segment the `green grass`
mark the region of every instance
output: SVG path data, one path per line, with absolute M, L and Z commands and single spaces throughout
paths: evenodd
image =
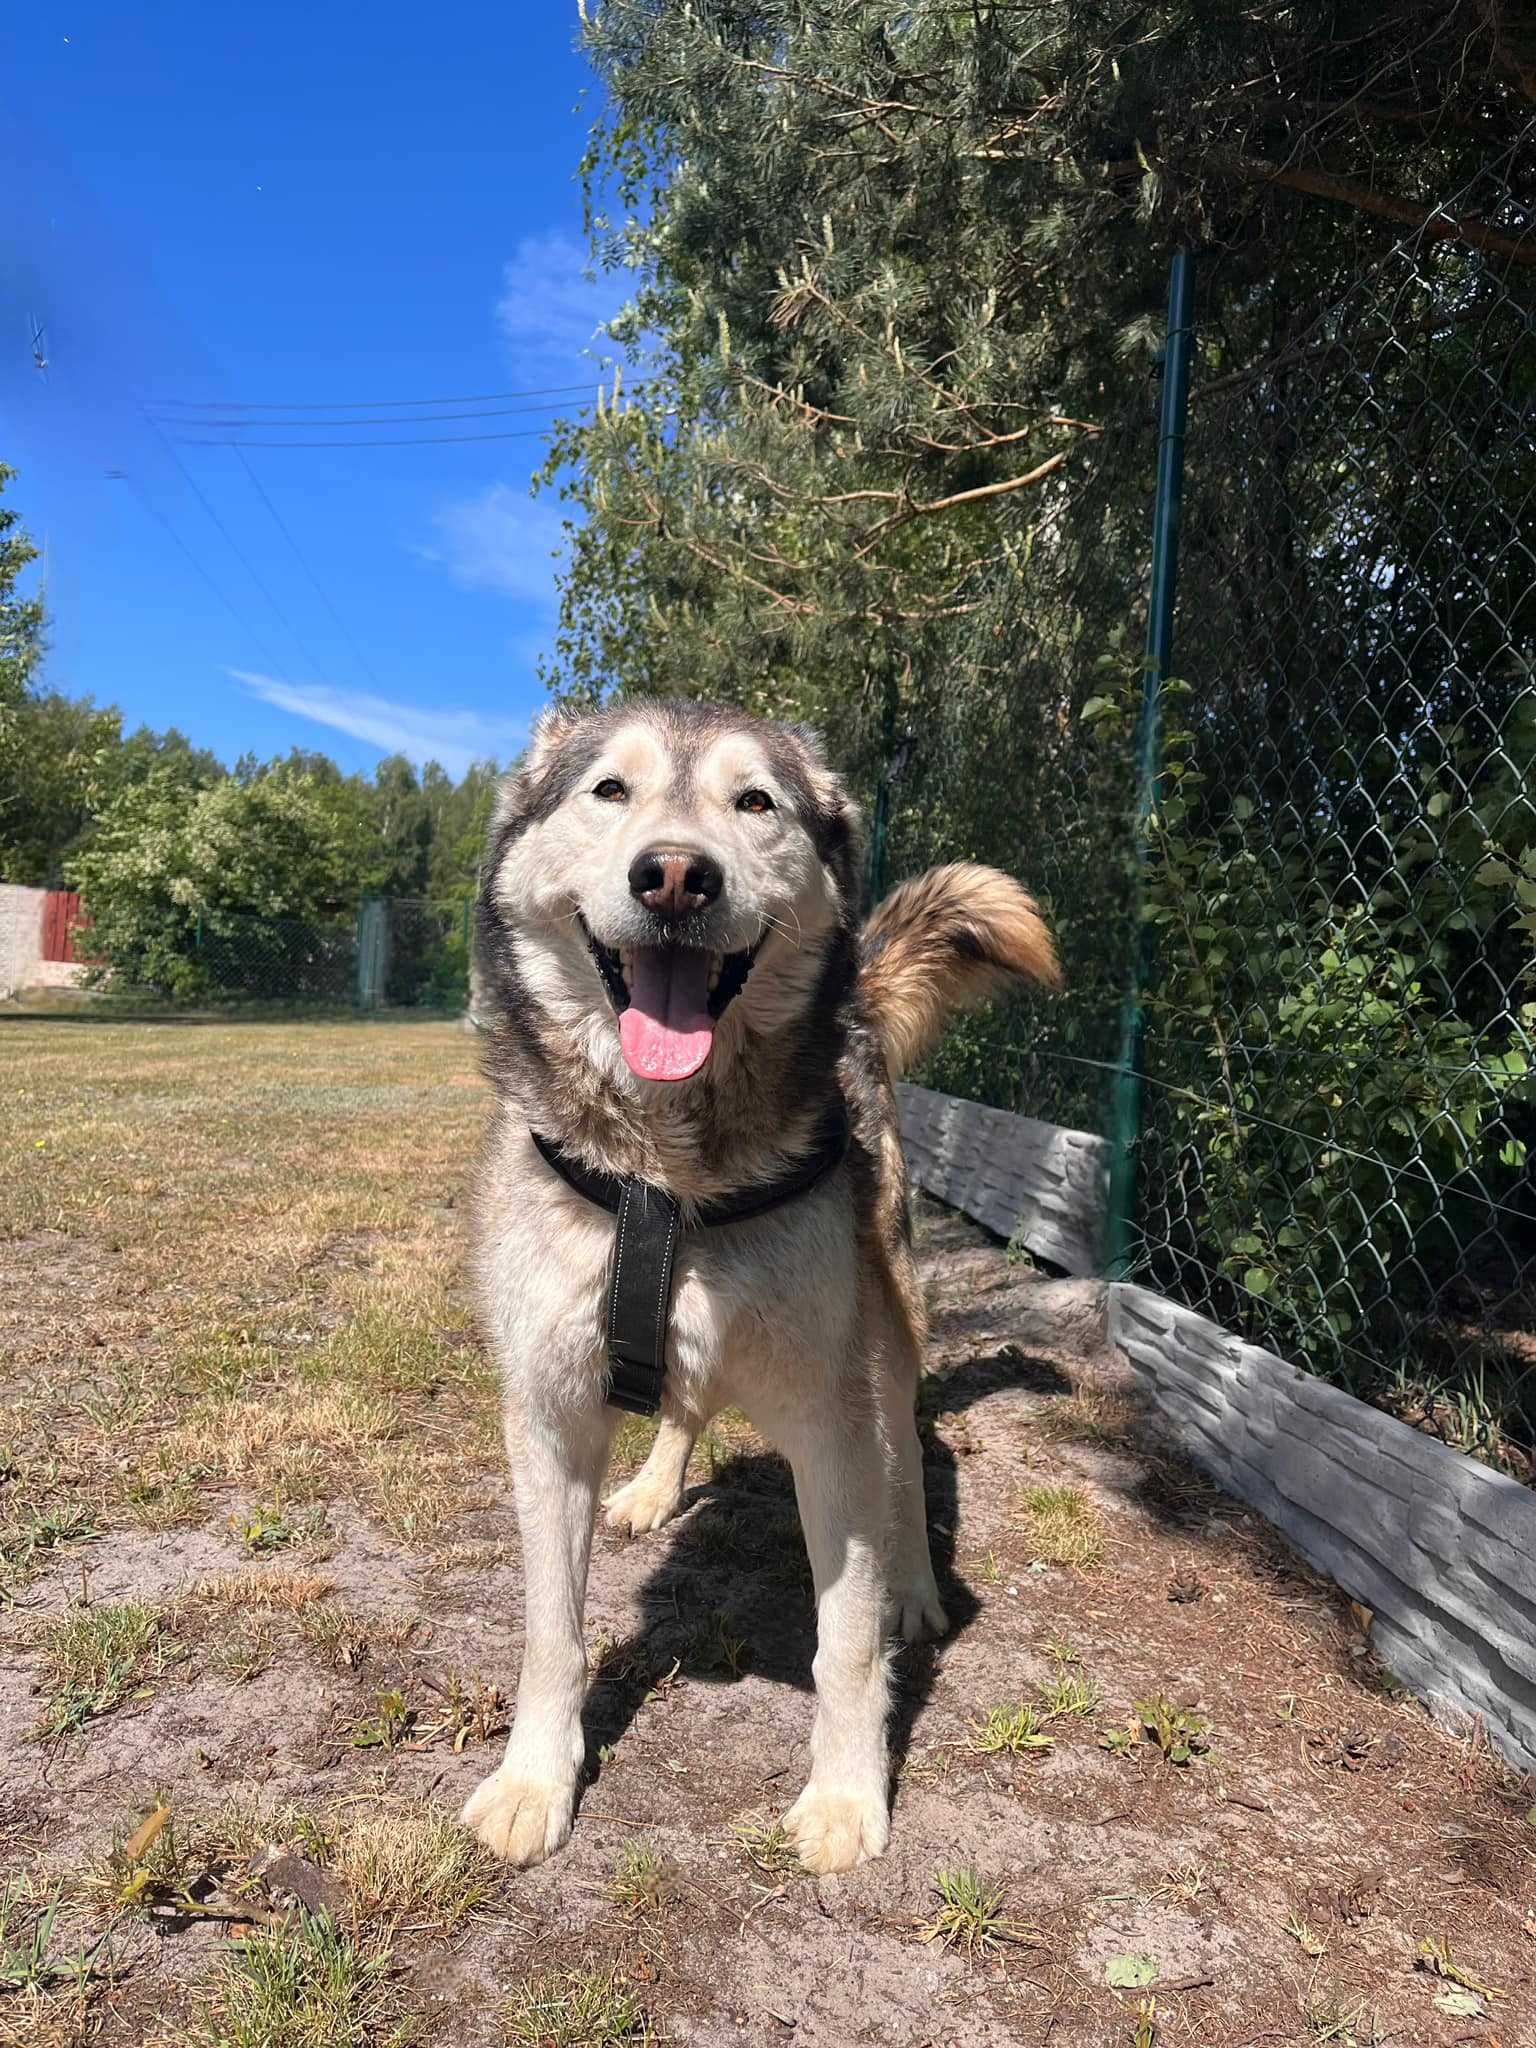
M 168 1653 L 160 1611 L 142 1602 L 81 1608 L 49 1621 L 41 1636 L 44 1670 L 52 1690 L 39 1724 L 39 1734 L 49 1739 L 72 1735 L 118 1705 L 142 1680 L 162 1669 Z
M 1078 1487 L 1063 1486 L 1032 1489 L 1025 1494 L 1022 1505 L 1025 1533 L 1035 1559 L 1088 1570 L 1102 1562 L 1104 1551 L 1103 1525 L 1098 1511 Z
M 656 2039 L 640 2000 L 611 1967 L 539 1972 L 524 1980 L 501 2008 L 500 2019 L 505 2039 L 531 2048 L 638 2048 Z
M 936 1941 L 946 1948 L 957 1948 L 972 1956 L 992 1952 L 1004 1945 L 1032 1940 L 1036 1931 L 1009 1918 L 1004 1910 L 1005 1892 L 1001 1882 L 985 1880 L 972 1868 L 957 1868 L 935 1872 L 933 1888 L 939 1903 L 934 1915 L 918 1929 L 922 1941 Z
M 986 1756 L 1005 1754 L 1016 1755 L 1044 1752 L 1053 1746 L 1054 1738 L 1040 1727 L 1036 1711 L 1030 1704 L 994 1706 L 982 1721 L 971 1723 L 970 1746 L 974 1753 Z
M 630 1913 L 640 1914 L 658 1911 L 665 1901 L 666 1873 L 663 1857 L 651 1845 L 638 1841 L 626 1845 L 618 1858 L 608 1890 L 611 1899 Z
M 295 1925 L 241 1942 L 217 1975 L 191 2039 L 210 2048 L 390 2048 L 409 2039 L 409 2029 L 391 2009 L 390 1986 L 391 1957 L 387 1943 L 365 1941 L 339 1929 L 328 1917 L 304 1914 Z
M 1037 1688 L 1037 1699 L 1041 1713 L 1047 1718 L 1080 1717 L 1092 1714 L 1099 1704 L 1097 1691 L 1092 1681 L 1085 1676 L 1062 1669 L 1046 1684 Z

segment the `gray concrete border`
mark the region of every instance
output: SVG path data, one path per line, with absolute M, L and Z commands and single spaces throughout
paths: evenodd
M 1311 1563 L 1372 1613 L 1372 1643 L 1389 1669 L 1444 1717 L 1479 1716 L 1496 1748 L 1517 1767 L 1536 1772 L 1536 1492 L 1145 1288 L 1116 1282 L 1108 1287 L 1108 1336 L 1129 1363 L 1172 1441 L 1226 1490 L 1259 1511 Z M 1094 1272 L 1109 1146 L 1100 1139 L 906 1084 L 899 1089 L 905 1150 L 915 1183 L 997 1232 L 1080 1276 Z

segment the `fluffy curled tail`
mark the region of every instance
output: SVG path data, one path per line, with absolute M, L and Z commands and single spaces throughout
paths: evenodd
M 1062 978 L 1053 942 L 1032 898 L 1019 884 L 997 870 L 974 864 L 952 864 L 931 870 L 897 886 L 876 908 L 862 933 L 859 989 L 876 1025 L 893 1079 L 933 1049 L 951 1013 L 979 1004 L 1020 976 L 1057 988 Z

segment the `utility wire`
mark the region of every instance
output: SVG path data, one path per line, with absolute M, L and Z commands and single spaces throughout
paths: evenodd
M 322 675 L 324 671 L 264 581 L 258 573 L 176 451 L 175 445 L 147 412 L 145 418 L 212 523 L 245 569 L 251 580 L 280 621 L 316 676 Z
M 595 377 L 582 383 L 557 387 L 543 387 L 483 394 L 455 394 L 448 396 L 401 400 L 306 402 L 191 401 L 173 398 L 154 402 L 157 408 L 172 408 L 193 412 L 307 412 L 329 412 L 363 410 L 412 409 L 423 406 L 498 402 L 504 400 L 573 395 L 591 390 L 601 378 Z
M 314 448 L 390 448 L 547 438 L 554 426 L 552 421 L 547 428 L 495 433 L 384 439 L 267 441 L 234 439 L 229 437 L 181 439 L 178 444 L 183 447 Z
M 350 429 L 373 425 L 397 426 L 471 420 L 485 420 L 517 415 L 549 413 L 548 405 L 520 405 L 483 410 L 416 414 L 407 419 L 363 415 L 357 418 L 327 417 L 311 420 L 284 418 L 254 420 L 246 418 L 216 418 L 189 420 L 168 415 L 164 423 L 174 427 L 194 426 L 200 430 L 217 428 L 269 431 L 291 428 L 311 431 L 333 426 Z
M 381 695 L 385 694 L 383 684 L 342 617 L 249 462 L 240 444 L 233 444 L 239 462 L 250 482 L 338 630 L 346 641 L 359 666 Z
M 284 666 L 261 634 L 195 554 L 168 517 L 155 505 L 136 478 L 126 471 L 108 471 L 109 479 L 126 483 L 144 508 L 163 529 L 199 578 L 208 587 L 262 654 L 278 678 L 285 681 Z

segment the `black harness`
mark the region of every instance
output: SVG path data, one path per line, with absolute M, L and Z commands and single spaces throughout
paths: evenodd
M 665 1371 L 665 1346 L 676 1250 L 682 1227 L 680 1204 L 667 1190 L 653 1184 L 586 1166 L 557 1142 L 531 1131 L 532 1141 L 544 1159 L 569 1187 L 618 1218 L 606 1309 L 606 1337 L 610 1363 L 608 1403 L 632 1413 L 650 1415 L 659 1411 Z M 748 1220 L 780 1206 L 813 1188 L 843 1160 L 849 1139 L 846 1111 L 839 1102 L 824 1121 L 817 1148 L 804 1162 L 770 1183 L 698 1205 L 696 1226 L 712 1228 Z

